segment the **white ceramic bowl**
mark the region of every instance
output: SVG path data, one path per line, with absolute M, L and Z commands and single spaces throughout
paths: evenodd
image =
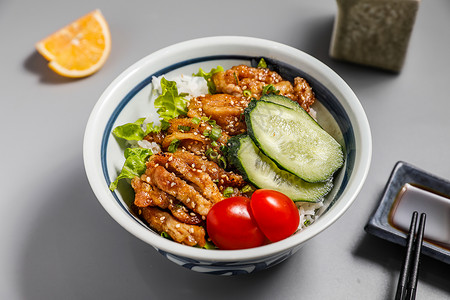
M 276 42 L 246 37 L 209 37 L 183 42 L 160 50 L 145 57 L 131 66 L 115 79 L 103 93 L 92 111 L 86 128 L 84 140 L 84 163 L 89 182 L 98 200 L 109 214 L 123 227 L 138 238 L 152 246 L 171 261 L 195 271 L 216 274 L 233 274 L 248 273 L 267 268 L 281 262 L 294 253 L 308 241 L 334 223 L 349 207 L 355 199 L 365 181 L 370 165 L 372 146 L 370 129 L 366 115 L 358 99 L 348 85 L 331 69 L 313 57 L 297 49 Z M 202 68 L 207 71 L 219 64 L 225 68 L 242 63 L 249 64 L 256 61 L 261 57 L 278 65 L 280 74 L 289 78 L 294 75 L 303 77 L 313 86 L 318 102 L 313 106 L 317 112 L 318 122 L 344 146 L 346 158 L 345 166 L 336 174 L 333 191 L 328 195 L 320 212 L 320 218 L 305 230 L 279 242 L 251 249 L 239 250 L 209 250 L 182 245 L 164 238 L 150 229 L 129 211 L 128 205 L 133 199 L 132 189 L 121 188 L 112 193 L 107 186 L 115 179 L 123 164 L 123 145 L 110 134 L 115 126 L 134 121 L 141 117 L 152 116 L 157 120 L 156 114 L 150 95 L 152 76 L 181 73 L 190 75 Z

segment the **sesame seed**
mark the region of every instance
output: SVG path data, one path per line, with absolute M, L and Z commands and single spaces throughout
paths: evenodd
M 172 187 L 174 187 L 176 184 L 177 183 L 173 182 L 169 185 Z

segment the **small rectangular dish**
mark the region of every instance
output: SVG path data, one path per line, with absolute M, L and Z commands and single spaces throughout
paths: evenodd
M 365 227 L 365 231 L 373 235 L 400 245 L 406 245 L 407 228 L 404 228 L 404 220 L 409 221 L 414 210 L 418 211 L 419 214 L 423 212 L 427 213 L 427 224 L 425 230 L 425 237 L 422 249 L 423 254 L 429 256 L 446 263 L 450 265 L 450 181 L 438 177 L 425 171 L 419 169 L 405 162 L 399 161 L 394 168 L 387 183 L 379 205 L 375 210 Z

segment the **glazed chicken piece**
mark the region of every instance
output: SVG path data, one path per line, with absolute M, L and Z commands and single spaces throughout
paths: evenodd
M 224 197 L 208 174 L 200 168 L 196 168 L 195 165 L 189 164 L 183 160 L 180 156 L 176 156 L 170 153 L 164 153 L 160 154 L 154 155 L 150 158 L 150 162 L 165 166 L 166 170 L 175 174 L 180 178 L 184 179 L 188 183 L 192 184 L 204 197 L 214 203 L 220 202 Z
M 168 209 L 177 220 L 184 223 L 193 225 L 202 223 L 203 221 L 200 215 L 188 210 L 188 209 L 172 196 L 159 189 L 156 187 L 152 186 L 146 182 L 144 177 L 136 177 L 132 179 L 131 184 L 135 192 L 135 198 L 134 203 L 137 207 L 142 208 L 150 206 L 155 206 L 159 207 L 163 209 Z
M 234 191 L 231 196 L 241 195 L 240 189 L 247 184 L 241 176 L 224 170 L 215 163 L 190 152 L 180 150 L 173 153 L 162 152 L 152 155 L 147 162 L 147 169 L 142 176 L 133 178 L 131 183 L 135 193 L 135 199 L 134 204 L 141 216 L 144 209 L 159 207 L 158 210 L 152 210 L 153 214 L 157 212 L 159 214 L 163 212 L 172 218 L 170 223 L 158 222 L 148 214 L 146 220 L 152 228 L 160 232 L 160 228 L 166 228 L 169 235 L 175 240 L 188 244 L 183 234 L 179 237 L 171 234 L 180 235 L 178 231 L 171 227 L 181 222 L 186 225 L 197 225 L 204 224 L 206 216 L 213 205 L 226 197 L 222 194 L 226 187 L 232 187 Z
M 200 118 L 204 116 L 211 118 L 213 120 L 230 136 L 239 134 L 245 132 L 246 128 L 243 116 L 244 109 L 248 104 L 250 99 L 245 99 L 241 97 L 225 94 L 213 94 L 215 95 L 208 94 L 208 95 L 197 97 L 191 100 L 188 107 L 188 111 L 187 115 L 192 118 Z
M 159 232 L 165 232 L 169 234 L 175 241 L 186 245 L 193 246 L 199 245 L 198 246 L 202 247 L 206 244 L 205 235 L 205 230 L 203 227 L 196 225 L 191 225 L 180 222 L 176 219 L 170 214 L 158 208 L 149 206 L 149 207 L 142 208 L 142 216 L 148 223 L 153 229 Z
M 272 84 L 275 89 L 279 91 L 279 94 L 288 97 L 292 100 L 298 102 L 307 112 L 316 99 L 310 86 L 305 79 L 297 76 L 294 80 L 294 84 L 285 80 L 277 73 L 265 68 L 254 68 L 243 65 L 239 65 L 225 71 L 214 74 L 212 78 L 216 86 L 217 92 L 228 94 L 247 99 L 254 98 L 259 99 L 262 95 L 265 86 Z
M 283 80 L 281 76 L 277 73 L 265 68 L 255 68 L 244 65 L 239 65 L 225 71 L 216 73 L 213 75 L 212 79 L 216 87 L 217 93 L 223 93 L 233 95 L 238 97 L 242 97 L 245 90 L 251 91 L 252 97 L 259 98 L 264 87 L 264 86 L 277 83 Z
M 156 206 L 160 207 L 164 209 L 168 208 L 171 202 L 173 203 L 174 198 L 166 193 L 162 193 L 162 191 L 156 188 L 145 182 L 145 179 L 142 179 L 136 176 L 131 181 L 131 185 L 135 192 L 135 196 L 134 203 L 136 206 L 141 208 L 149 206 Z
M 198 155 L 203 155 L 209 147 L 219 152 L 220 147 L 226 145 L 229 135 L 222 131 L 219 137 L 216 141 L 216 145 L 212 145 L 212 140 L 206 137 L 208 132 L 212 130 L 212 126 L 207 122 L 201 121 L 197 124 L 191 120 L 193 118 L 180 118 L 176 119 L 169 120 L 170 125 L 165 136 L 161 142 L 163 149 L 167 151 L 171 143 L 175 140 L 180 141 L 179 148 L 186 150 Z
M 300 77 L 296 77 L 294 80 L 294 93 L 297 97 L 298 98 L 292 100 L 297 101 L 302 107 L 304 109 L 308 112 L 310 111 L 310 106 L 314 103 L 316 99 L 313 91 L 311 87 L 308 82 L 304 79 Z
M 206 216 L 211 208 L 213 203 L 204 197 L 192 186 L 186 183 L 186 182 L 167 170 L 163 167 L 151 161 L 147 162 L 147 169 L 145 173 L 145 181 L 150 184 L 157 187 L 162 190 L 171 195 L 181 202 L 187 207 L 202 216 Z
M 158 132 L 154 132 L 150 133 L 144 137 L 144 141 L 145 140 L 149 142 L 154 142 L 160 145 L 163 141 L 165 137 L 165 132 L 160 131 Z
M 188 164 L 207 173 L 216 184 L 219 188 L 219 190 L 223 190 L 227 187 L 232 187 L 241 188 L 248 184 L 247 183 L 242 176 L 233 172 L 228 172 L 221 168 L 214 162 L 207 160 L 188 152 L 182 151 L 178 151 L 174 153 L 175 157 L 181 158 Z

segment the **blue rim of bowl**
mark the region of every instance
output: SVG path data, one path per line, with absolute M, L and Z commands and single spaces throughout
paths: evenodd
M 299 69 L 293 67 L 283 62 L 276 60 L 264 57 L 269 66 L 276 66 L 275 70 L 284 78 L 291 81 L 295 77 L 299 76 L 305 79 L 309 83 L 316 95 L 320 95 L 319 101 L 330 113 L 336 121 L 343 135 L 345 145 L 344 150 L 346 158 L 345 162 L 345 172 L 339 190 L 335 195 L 325 213 L 340 196 L 345 189 L 351 176 L 356 157 L 355 138 L 354 132 L 352 127 L 347 125 L 351 123 L 345 110 L 337 98 L 326 87 L 313 77 Z M 134 96 L 144 88 L 151 83 L 153 76 L 157 77 L 180 68 L 196 63 L 220 60 L 244 60 L 254 65 L 261 57 L 238 55 L 216 55 L 214 56 L 207 56 L 181 61 L 160 70 L 148 76 L 133 88 L 128 93 L 119 103 L 111 115 L 107 123 L 103 132 L 101 146 L 101 163 L 104 177 L 108 188 L 111 183 L 109 176 L 106 158 L 107 146 L 112 133 L 114 123 L 126 105 L 132 100 Z M 116 192 L 111 191 L 116 201 L 129 216 L 138 221 L 143 227 L 148 228 L 137 218 L 130 212 L 129 207 L 120 200 Z M 337 172 L 343 172 L 343 169 Z

